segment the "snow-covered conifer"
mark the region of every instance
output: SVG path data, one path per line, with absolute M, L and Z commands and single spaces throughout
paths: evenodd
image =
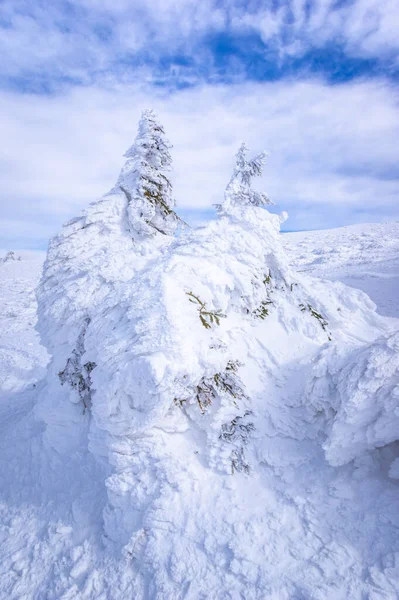
M 267 157 L 267 153 L 263 152 L 248 160 L 247 156 L 249 149 L 245 143 L 242 143 L 236 155 L 236 164 L 230 181 L 225 191 L 225 196 L 224 201 L 220 208 L 226 212 L 232 206 L 263 206 L 273 204 L 273 203 L 264 192 L 260 192 L 252 189 L 252 181 L 253 177 L 262 176 L 263 168 Z
M 14 261 L 16 260 L 21 261 L 21 257 L 19 255 L 17 258 L 14 251 L 8 251 L 4 258 L 0 261 L 1 262 L 5 263 L 10 261 Z
M 50 445 L 72 457 L 90 451 L 100 460 L 101 481 L 106 480 L 107 500 L 104 509 L 104 542 L 117 545 L 132 564 L 142 587 L 134 597 L 152 596 L 177 597 L 187 571 L 207 574 L 197 596 L 214 596 L 215 583 L 222 579 L 219 596 L 246 579 L 242 597 L 254 596 L 259 578 L 268 575 L 260 548 L 277 548 L 281 541 L 279 524 L 282 482 L 294 485 L 283 519 L 307 496 L 322 464 L 320 442 L 332 430 L 324 449 L 331 464 L 342 464 L 341 449 L 347 431 L 358 437 L 344 449 L 348 460 L 393 439 L 391 426 L 393 378 L 383 390 L 383 414 L 374 401 L 382 379 L 397 372 L 397 338 L 388 338 L 364 353 L 360 346 L 382 334 L 384 321 L 359 291 L 294 273 L 281 247 L 280 224 L 282 219 L 261 208 L 271 201 L 251 188 L 252 178 L 261 174 L 265 154 L 248 161 L 244 145 L 238 153 L 237 164 L 218 219 L 176 239 L 169 235 L 176 225 L 171 188 L 163 172 L 170 164 L 168 149 L 151 113 L 142 118 L 139 134 L 115 188 L 101 200 L 90 206 L 83 217 L 73 220 L 51 242 L 38 294 L 40 338 L 52 356 L 45 383 L 38 398 L 36 414 L 48 425 L 45 435 Z M 351 346 L 355 354 L 342 377 L 335 370 L 334 348 L 340 344 L 346 356 Z M 321 360 L 315 363 L 317 380 L 305 398 L 304 387 L 320 348 Z M 235 562 L 214 558 L 226 540 L 231 546 Z M 267 502 L 276 504 L 269 531 L 264 527 Z M 331 473 L 325 471 L 326 503 L 336 500 L 331 494 Z M 367 423 L 351 420 L 360 405 L 368 414 Z M 318 529 L 309 550 L 312 556 L 319 546 Z M 248 551 L 254 530 L 256 537 L 250 565 Z M 358 394 L 352 398 L 353 382 L 362 382 Z M 397 476 L 397 461 L 389 463 L 391 476 Z M 371 438 L 375 423 L 385 429 Z M 389 365 L 378 370 L 381 358 Z M 243 485 L 243 474 L 253 478 Z M 232 563 L 238 565 L 233 577 Z M 246 542 L 240 550 L 242 534 Z M 260 506 L 257 493 L 263 494 Z
M 164 128 L 157 120 L 155 113 L 151 110 L 144 110 L 140 119 L 138 133 L 134 143 L 125 154 L 127 160 L 116 183 L 126 196 L 128 203 L 127 210 L 130 232 L 135 240 L 152 236 L 158 232 L 167 235 L 173 234 L 180 220 L 174 210 L 175 201 L 172 195 L 172 185 L 166 174 L 171 168 L 172 159 L 169 151 L 172 146 L 165 136 Z
M 110 299 L 119 297 L 121 285 L 129 281 L 146 266 L 148 259 L 167 247 L 173 239 L 172 234 L 180 220 L 173 209 L 172 185 L 166 175 L 171 166 L 170 143 L 165 139 L 163 127 L 156 121 L 153 111 L 144 111 L 135 143 L 126 153 L 127 160 L 115 185 L 109 193 L 90 205 L 82 215 L 66 223 L 60 233 L 51 240 L 40 284 L 37 291 L 40 339 L 52 357 L 47 379 L 47 392 L 43 394 L 37 410 L 49 425 L 48 432 L 54 431 L 51 443 L 57 444 L 57 427 L 74 418 L 79 419 L 85 407 L 90 405 L 92 372 L 97 365 L 87 353 L 86 343 L 94 318 Z M 69 402 L 75 405 L 75 415 L 71 417 Z

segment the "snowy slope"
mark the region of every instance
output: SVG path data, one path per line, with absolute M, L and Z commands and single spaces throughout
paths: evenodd
M 3 362 L 0 437 L 0 599 L 31 600 L 218 599 L 356 599 L 391 600 L 399 595 L 399 544 L 398 487 L 394 479 L 397 442 L 386 442 L 391 432 L 386 430 L 394 410 L 386 401 L 380 415 L 373 414 L 373 381 L 386 382 L 385 399 L 391 394 L 390 382 L 396 371 L 398 321 L 376 316 L 367 298 L 340 285 L 320 283 L 289 272 L 308 297 L 322 298 L 333 336 L 332 346 L 318 322 L 298 310 L 299 292 L 287 287 L 287 299 L 276 289 L 276 307 L 265 320 L 222 321 L 218 334 L 228 347 L 226 358 L 238 354 L 244 364 L 239 374 L 251 399 L 256 427 L 247 451 L 253 473 L 226 474 L 211 466 L 205 435 L 214 415 L 202 415 L 195 404 L 185 413 L 178 405 L 164 414 L 151 415 L 151 427 L 135 437 L 112 442 L 112 465 L 99 462 L 87 448 L 77 448 L 65 455 L 56 452 L 43 441 L 44 423 L 33 416 L 38 399 L 46 393 L 43 384 L 29 385 L 42 376 L 47 357 L 34 332 L 35 306 L 32 291 L 39 278 L 39 260 L 0 266 L 2 302 L 1 339 L 7 358 L 16 352 L 15 363 Z M 213 273 L 206 262 L 215 250 L 206 245 L 210 230 L 196 232 L 196 244 L 179 241 L 172 260 L 165 257 L 150 279 L 143 277 L 142 286 L 134 291 L 139 313 L 150 315 L 148 329 L 153 328 L 159 309 L 144 304 L 161 281 L 168 304 L 167 318 L 187 336 L 174 361 L 183 365 L 192 330 L 198 332 L 200 365 L 213 364 L 202 341 L 209 332 L 199 328 L 196 305 L 185 304 L 184 286 L 201 280 L 199 295 L 227 311 L 232 307 L 223 303 L 240 275 L 240 263 L 226 263 Z M 130 290 L 125 288 L 124 305 L 110 306 L 106 319 L 95 322 L 88 346 L 100 354 L 102 337 L 113 331 L 122 310 L 124 332 L 135 315 L 128 312 Z M 311 262 L 307 257 L 319 247 L 298 234 L 282 236 L 292 263 L 307 270 Z M 359 392 L 353 400 L 367 418 L 365 423 L 348 422 L 347 389 L 359 383 Z M 341 234 L 340 246 L 347 247 L 328 274 L 347 273 L 347 255 L 358 241 Z M 350 441 L 350 431 L 356 432 L 355 447 L 348 442 L 340 461 L 334 460 L 334 448 Z M 211 225 L 224 253 L 221 225 Z M 377 273 L 379 267 L 369 260 L 363 273 Z M 170 280 L 182 283 L 182 294 L 167 286 Z M 290 249 L 288 241 L 298 235 L 299 245 L 300 251 Z M 229 247 L 244 243 L 236 233 Z M 379 435 L 361 437 L 368 427 Z M 336 340 L 345 343 L 335 355 Z M 23 359 L 27 361 L 23 372 L 17 370 Z M 187 305 L 192 310 L 180 321 Z M 332 405 L 331 389 L 338 390 Z M 113 356 L 104 356 L 105 367 Z M 193 265 L 193 276 L 185 265 Z M 380 266 L 385 258 L 381 247 Z M 331 407 L 339 416 L 332 419 Z M 205 287 L 213 292 L 207 299 Z
M 399 317 L 399 222 L 355 225 L 328 230 L 287 233 L 282 236 L 282 242 L 290 258 L 292 264 L 298 271 L 333 280 L 338 280 L 364 291 L 374 300 L 380 313 L 388 316 Z

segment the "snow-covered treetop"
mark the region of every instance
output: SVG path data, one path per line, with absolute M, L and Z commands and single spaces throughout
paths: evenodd
M 0 260 L 0 262 L 6 263 L 6 262 L 18 260 L 19 262 L 21 259 L 21 257 L 19 255 L 17 258 L 14 251 L 8 251 L 4 258 Z
M 163 127 L 157 120 L 156 115 L 152 109 L 145 109 L 142 113 L 138 128 L 138 134 L 134 143 L 126 152 L 124 156 L 127 158 L 136 158 L 139 153 L 144 160 L 151 161 L 153 165 L 166 170 L 169 170 L 172 160 L 169 150 L 173 146 L 165 137 L 165 132 Z
M 175 201 L 172 195 L 172 185 L 166 174 L 171 168 L 172 159 L 169 151 L 172 146 L 165 136 L 164 128 L 157 120 L 155 113 L 151 110 L 144 110 L 140 119 L 138 133 L 134 143 L 124 155 L 127 159 L 116 184 L 124 193 L 128 201 L 128 215 L 130 231 L 134 239 L 139 240 L 155 235 L 157 232 L 167 235 L 173 234 L 180 220 L 174 211 Z
M 225 191 L 225 196 L 224 201 L 221 207 L 224 212 L 233 206 L 263 206 L 273 204 L 273 203 L 264 192 L 260 192 L 252 189 L 252 177 L 261 176 L 263 171 L 263 167 L 267 158 L 267 153 L 263 152 L 248 161 L 247 156 L 249 149 L 244 142 L 242 143 L 236 155 L 236 163 L 232 177 Z

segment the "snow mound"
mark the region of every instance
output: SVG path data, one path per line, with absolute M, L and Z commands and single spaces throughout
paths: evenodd
M 324 447 L 328 461 L 335 466 L 345 464 L 368 451 L 388 445 L 399 439 L 399 332 L 387 337 L 381 338 L 364 348 L 355 350 L 349 355 L 336 348 L 323 350 L 314 370 L 314 378 L 309 387 L 308 394 L 309 401 L 317 411 L 323 411 L 330 422 L 327 438 Z
M 98 424 L 112 433 L 122 435 L 135 433 L 154 424 L 169 408 L 174 398 L 183 400 L 192 396 L 192 388 L 196 386 L 202 377 L 212 376 L 224 369 L 228 362 L 237 358 L 228 351 L 240 316 L 244 317 L 241 326 L 247 329 L 262 310 L 267 314 L 274 302 L 272 296 L 278 286 L 283 284 L 284 263 L 278 268 L 278 254 L 274 250 L 278 225 L 277 219 L 258 209 L 238 212 L 241 218 L 247 218 L 243 226 L 232 217 L 225 217 L 175 242 L 166 255 L 162 256 L 136 277 L 134 286 L 128 284 L 122 287 L 118 296 L 107 298 L 102 309 L 92 322 L 86 336 L 87 356 L 99 366 L 93 372 L 93 384 L 96 389 L 96 406 L 93 410 Z

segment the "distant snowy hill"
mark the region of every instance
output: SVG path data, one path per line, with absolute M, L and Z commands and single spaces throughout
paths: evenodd
M 377 305 L 379 313 L 388 316 L 399 317 L 399 222 L 355 225 L 330 230 L 310 231 L 284 234 L 281 239 L 293 267 L 299 271 L 311 274 L 318 277 L 341 281 L 346 284 L 360 289 L 367 293 Z

